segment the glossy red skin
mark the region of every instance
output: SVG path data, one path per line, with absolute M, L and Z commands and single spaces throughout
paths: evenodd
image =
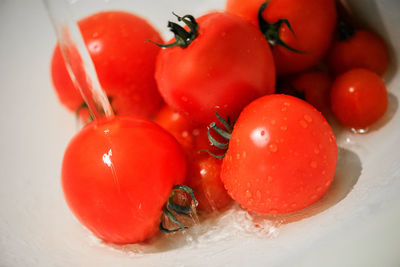
M 363 68 L 368 69 L 382 76 L 387 71 L 389 63 L 389 59 L 388 48 L 382 39 L 377 35 L 371 32 L 364 30 L 357 30 L 353 36 L 346 40 L 340 41 L 335 41 L 331 48 L 327 58 L 329 68 L 334 75 L 338 75 L 352 69 L 359 68 Z
M 204 152 L 195 152 L 189 157 L 188 170 L 188 174 L 187 181 L 189 186 L 194 190 L 196 199 L 198 202 L 198 209 L 208 212 L 218 211 L 224 209 L 232 203 L 232 199 L 228 194 L 222 182 L 220 177 L 222 160 L 213 157 Z
M 136 243 L 150 238 L 157 233 L 163 206 L 167 199 L 174 185 L 184 183 L 186 172 L 186 161 L 184 152 L 173 137 L 156 124 L 138 117 L 117 117 L 109 121 L 92 122 L 86 125 L 71 141 L 65 151 L 62 168 L 62 184 L 67 204 L 79 221 L 97 236 L 105 241 L 119 244 Z
M 380 76 L 370 70 L 364 69 L 353 69 L 338 76 L 332 86 L 330 97 L 331 101 L 331 109 L 338 120 L 344 125 L 353 128 L 361 129 L 370 126 L 378 120 L 385 114 L 388 104 L 388 100 L 386 87 Z
M 321 114 L 316 109 L 306 102 L 294 97 L 285 95 L 270 95 L 255 100 L 244 109 L 235 124 L 228 150 L 222 164 L 221 178 L 230 196 L 247 210 L 262 214 L 276 214 L 287 213 L 299 210 L 308 206 L 319 200 L 327 191 L 333 179 L 336 167 L 337 153 L 336 139 L 329 125 Z
M 267 1 L 263 0 L 246 0 L 245 2 L 242 0 L 227 0 L 226 3 L 226 11 L 239 16 L 246 19 L 250 21 L 255 25 L 258 26 L 258 12 L 261 5 L 265 2 Z
M 278 76 L 283 75 L 291 74 L 305 70 L 317 64 L 326 54 L 332 41 L 337 22 L 337 17 L 335 4 L 335 0 L 272 0 L 264 11 L 263 15 L 266 21 L 270 23 L 274 23 L 281 19 L 288 19 L 296 35 L 295 37 L 286 25 L 281 26 L 279 33 L 280 39 L 291 47 L 304 52 L 305 53 L 295 53 L 279 45 L 275 45 L 272 49 Z
M 118 115 L 136 115 L 150 117 L 158 110 L 162 102 L 162 98 L 158 92 L 154 76 L 156 57 L 159 51 L 158 47 L 145 40 L 152 40 L 161 44 L 163 42 L 159 34 L 146 20 L 130 13 L 119 11 L 108 11 L 95 14 L 79 21 L 79 26 L 95 67 L 102 86 L 111 100 L 113 108 Z M 75 111 L 83 102 L 81 95 L 74 87 L 68 74 L 58 44 L 54 51 L 51 64 L 51 70 L 53 83 L 60 101 L 70 110 Z
M 198 18 L 199 30 L 198 37 L 186 48 L 174 47 L 161 50 L 157 61 L 155 77 L 160 91 L 166 103 L 176 110 L 189 118 L 196 123 L 205 125 L 215 120 L 214 108 L 220 106 L 220 114 L 225 117 L 228 115 L 232 118 L 237 117 L 243 107 L 257 97 L 275 92 L 275 69 L 269 46 L 264 37 L 251 23 L 231 14 L 214 12 Z
M 297 75 L 292 82 L 292 86 L 298 91 L 304 92 L 306 101 L 314 106 L 318 110 L 324 114 L 328 112 L 330 108 L 330 90 L 333 82 L 330 76 L 326 73 L 318 71 L 310 71 Z

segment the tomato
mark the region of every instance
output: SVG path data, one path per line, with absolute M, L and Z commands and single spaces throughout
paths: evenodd
M 271 0 L 267 5 L 266 9 L 261 13 L 264 19 L 269 25 L 268 30 L 261 28 L 267 38 L 273 46 L 272 50 L 276 66 L 278 76 L 296 73 L 307 69 L 317 64 L 326 54 L 332 41 L 337 19 L 336 9 L 334 0 Z M 230 12 L 246 18 L 254 23 L 260 6 L 266 1 L 254 1 L 228 0 L 227 9 Z M 279 44 L 275 36 L 288 46 L 298 51 L 297 53 Z M 287 24 L 278 22 L 283 19 L 288 19 L 293 32 L 289 28 Z M 257 20 L 256 25 L 260 25 Z
M 356 30 L 351 36 L 344 40 L 339 40 L 335 41 L 331 48 L 327 58 L 328 64 L 330 69 L 333 74 L 338 75 L 354 68 L 364 68 L 375 72 L 379 75 L 383 75 L 386 71 L 388 69 L 389 61 L 388 49 L 383 40 L 377 35 L 369 31 L 363 30 Z
M 185 155 L 180 146 L 172 136 L 156 124 L 138 117 L 124 117 L 116 116 L 113 120 L 90 122 L 71 141 L 65 151 L 62 168 L 62 184 L 67 204 L 80 222 L 97 236 L 108 242 L 122 244 L 139 242 L 151 238 L 158 230 L 158 226 L 164 204 L 167 200 L 174 185 L 183 183 L 186 175 L 186 164 Z
M 145 41 L 149 39 L 162 42 L 160 35 L 147 21 L 135 15 L 119 11 L 107 11 L 92 15 L 79 21 L 81 32 L 97 72 L 100 83 L 105 90 L 110 100 L 114 110 L 118 114 L 133 114 L 148 117 L 152 116 L 158 110 L 162 100 L 158 92 L 154 76 L 156 57 L 159 51 L 158 47 Z M 81 95 L 75 88 L 68 74 L 58 44 L 53 53 L 51 65 L 52 80 L 59 99 L 69 110 L 76 111 L 83 102 Z
M 175 137 L 185 150 L 192 150 L 195 146 L 196 135 L 198 131 L 196 128 L 196 125 L 187 118 L 179 113 L 175 111 L 169 106 L 165 105 L 156 115 L 154 121 L 166 130 Z
M 222 160 L 213 157 L 204 152 L 197 153 L 195 152 L 190 156 L 188 163 L 188 172 L 187 183 L 194 191 L 196 199 L 198 203 L 198 209 L 209 212 L 220 210 L 225 208 L 232 203 L 232 200 L 225 189 L 220 177 Z
M 174 109 L 184 115 L 197 124 L 207 124 L 214 120 L 214 108 L 219 105 L 221 115 L 233 118 L 237 117 L 243 107 L 257 97 L 275 92 L 275 69 L 269 46 L 262 34 L 250 23 L 232 14 L 214 12 L 203 16 L 197 19 L 198 30 L 193 41 L 184 48 L 176 46 L 161 50 L 157 60 L 155 77 L 160 91 L 166 103 Z
M 329 111 L 330 103 L 330 90 L 333 82 L 329 75 L 326 73 L 318 71 L 307 71 L 309 72 L 302 73 L 296 76 L 292 82 L 292 85 L 297 91 L 304 92 L 305 100 L 312 105 L 322 113 L 326 113 Z
M 330 97 L 331 101 L 331 107 L 333 112 L 336 117 L 343 125 L 354 128 L 365 128 L 371 125 L 382 117 L 386 112 L 388 101 L 387 93 L 385 85 L 380 76 L 370 70 L 364 69 L 353 69 L 338 76 L 332 86 Z
M 244 108 L 233 129 L 227 152 L 222 165 L 221 178 L 230 196 L 247 210 L 262 214 L 278 214 L 296 211 L 309 206 L 321 198 L 327 191 L 333 179 L 336 167 L 337 151 L 336 140 L 331 128 L 322 115 L 316 109 L 306 102 L 294 97 L 285 95 L 269 95 L 257 99 Z

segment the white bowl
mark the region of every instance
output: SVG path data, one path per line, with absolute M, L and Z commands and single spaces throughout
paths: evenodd
M 74 117 L 60 106 L 52 88 L 49 73 L 49 64 L 53 47 L 56 41 L 54 33 L 43 4 L 38 1 L 0 1 L 0 81 L 1 86 L 0 109 L 1 134 L 0 239 L 0 266 L 242 266 L 400 266 L 399 248 L 400 244 L 400 193 L 400 117 L 398 113 L 398 100 L 400 96 L 400 76 L 398 71 L 400 44 L 400 33 L 397 27 L 400 21 L 400 2 L 395 0 L 358 0 L 348 1 L 363 22 L 383 36 L 391 48 L 391 68 L 385 77 L 389 93 L 389 110 L 385 117 L 365 134 L 357 134 L 342 128 L 337 129 L 340 156 L 337 175 L 331 190 L 323 200 L 312 207 L 292 215 L 276 217 L 269 221 L 253 219 L 263 224 L 264 229 L 257 231 L 252 227 L 248 227 L 249 219 L 246 212 L 238 211 L 224 213 L 215 226 L 212 221 L 185 234 L 157 240 L 153 246 L 107 246 L 94 237 L 75 220 L 64 201 L 60 185 L 60 169 L 63 152 L 69 140 L 78 129 Z M 159 1 L 119 1 L 92 2 L 74 3 L 81 8 L 74 8 L 79 16 L 93 12 L 93 6 L 97 9 L 123 7 L 145 16 L 161 30 L 166 38 L 170 36 L 165 26 L 167 20 L 171 18 L 171 11 L 200 15 L 210 8 L 223 9 L 224 0 L 190 1 L 179 0 Z

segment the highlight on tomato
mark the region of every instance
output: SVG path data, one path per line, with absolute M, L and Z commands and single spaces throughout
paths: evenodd
M 227 13 L 213 12 L 200 17 L 196 19 L 190 15 L 176 18 L 187 25 L 186 29 L 175 23 L 169 21 L 169 26 L 175 34 L 174 38 L 161 50 L 157 60 L 155 77 L 161 94 L 168 105 L 188 118 L 198 124 L 209 124 L 214 118 L 214 108 L 219 105 L 221 114 L 233 118 L 237 117 L 244 106 L 256 98 L 264 95 L 273 93 L 275 89 L 275 68 L 270 48 L 264 37 L 254 25 L 236 16 Z
M 158 91 L 154 77 L 155 63 L 159 48 L 145 41 L 150 39 L 162 43 L 160 35 L 147 21 L 137 15 L 120 11 L 103 11 L 80 20 L 78 24 L 84 40 L 94 64 L 101 85 L 106 92 L 108 97 L 115 112 L 120 115 L 137 115 L 145 117 L 152 117 L 162 104 L 162 99 Z M 70 110 L 75 112 L 85 105 L 79 92 L 74 86 L 68 73 L 58 45 L 57 45 L 52 56 L 51 67 L 51 72 L 53 84 L 58 97 L 62 104 Z

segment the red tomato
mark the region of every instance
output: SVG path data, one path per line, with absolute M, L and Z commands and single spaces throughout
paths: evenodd
M 158 109 L 162 101 L 157 89 L 154 77 L 156 55 L 160 52 L 158 47 L 144 41 L 151 40 L 162 42 L 160 35 L 147 21 L 135 15 L 119 11 L 108 11 L 95 14 L 79 21 L 80 29 L 94 64 L 101 84 L 111 101 L 113 108 L 117 114 L 131 114 L 148 117 L 153 115 Z M 54 51 L 51 64 L 52 80 L 60 101 L 70 110 L 75 111 L 83 102 L 81 95 L 74 87 L 68 74 L 58 44 Z
M 388 101 L 387 93 L 385 85 L 380 76 L 370 70 L 364 69 L 353 69 L 337 77 L 332 86 L 330 97 L 331 97 L 331 107 L 333 112 L 336 117 L 343 125 L 354 128 L 366 128 L 382 117 L 386 112 Z
M 257 97 L 274 92 L 275 82 L 275 69 L 268 43 L 256 27 L 240 18 L 231 14 L 214 12 L 198 18 L 198 35 L 186 48 L 174 47 L 161 50 L 157 61 L 155 77 L 160 91 L 164 99 L 173 109 L 178 111 L 197 123 L 206 125 L 215 119 L 214 110 L 219 105 L 221 115 L 233 118 L 237 116 L 243 107 Z
M 371 32 L 363 30 L 357 30 L 349 39 L 335 41 L 330 50 L 328 57 L 328 65 L 333 74 L 338 75 L 354 68 L 365 68 L 377 73 L 379 75 L 383 75 L 386 71 L 388 69 L 389 61 L 388 49 L 382 39 L 377 35 Z
M 220 177 L 222 160 L 213 157 L 204 152 L 197 153 L 195 152 L 189 157 L 188 166 L 188 174 L 187 181 L 188 185 L 194 190 L 199 209 L 209 212 L 220 210 L 226 207 L 233 202 L 231 198 L 227 193 L 226 189 L 225 189 Z
M 169 106 L 165 105 L 158 113 L 155 118 L 154 121 L 166 130 L 175 137 L 185 150 L 191 150 L 194 148 L 195 144 L 197 130 L 194 124 L 187 118 L 183 116 L 179 113 L 175 111 Z
M 88 123 L 72 140 L 65 151 L 62 168 L 62 185 L 67 203 L 79 221 L 97 236 L 108 242 L 123 244 L 139 242 L 152 237 L 158 230 L 158 225 L 162 212 L 162 207 L 167 200 L 173 186 L 184 182 L 186 173 L 186 164 L 184 152 L 174 138 L 160 127 L 152 122 L 136 117 L 121 117 L 117 116 L 113 120 Z
M 274 23 L 281 19 L 288 19 L 295 34 L 294 36 L 286 25 L 282 25 L 279 30 L 279 35 L 282 41 L 292 48 L 304 52 L 300 53 L 293 52 L 280 45 L 273 46 L 273 53 L 276 65 L 278 75 L 289 74 L 305 70 L 317 64 L 325 55 L 328 50 L 332 40 L 337 21 L 336 9 L 334 0 L 271 0 L 263 14 L 266 21 L 270 23 Z
M 309 71 L 296 76 L 292 82 L 293 87 L 298 91 L 304 92 L 305 100 L 312 105 L 322 113 L 326 113 L 329 111 L 330 103 L 330 91 L 332 84 L 332 80 L 329 75 L 323 72 L 317 71 Z
M 333 179 L 336 167 L 337 153 L 336 139 L 329 125 L 321 114 L 309 104 L 295 97 L 284 95 L 271 95 L 262 97 L 254 101 L 245 108 L 240 115 L 234 127 L 228 149 L 222 165 L 221 178 L 230 196 L 246 209 L 261 214 L 276 214 L 292 212 L 307 207 L 321 198 L 327 191 Z
M 278 30 L 271 30 L 277 33 L 281 40 L 290 47 L 302 52 L 300 53 L 291 51 L 282 45 L 274 44 L 272 50 L 275 61 L 278 76 L 282 75 L 291 74 L 305 70 L 317 64 L 325 55 L 331 43 L 336 25 L 337 19 L 336 9 L 334 0 L 271 0 L 262 14 L 264 18 L 268 23 L 273 24 L 282 19 L 288 20 L 295 34 L 291 32 L 287 25 L 282 23 Z M 253 0 L 249 1 L 233 0 L 228 0 L 227 5 L 227 11 L 240 16 L 245 17 L 254 23 L 258 26 L 257 14 L 260 7 L 266 1 L 260 1 Z

